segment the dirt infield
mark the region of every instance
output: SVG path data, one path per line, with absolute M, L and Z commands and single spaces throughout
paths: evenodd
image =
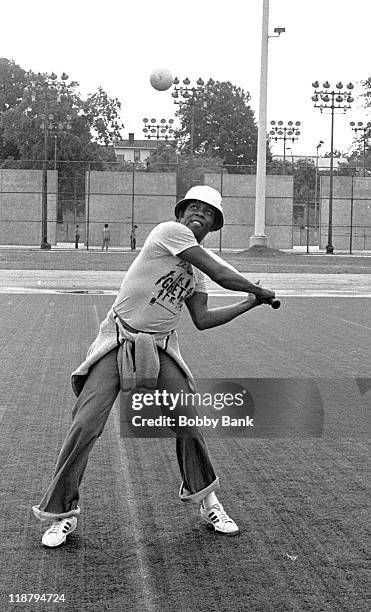
M 233 253 L 221 253 L 221 257 L 233 265 L 242 272 L 266 272 L 311 273 L 362 274 L 371 272 L 371 256 L 351 255 L 326 255 L 278 252 L 257 255 L 247 251 L 241 251 Z M 115 251 L 103 252 L 95 250 L 54 250 L 46 251 L 31 249 L 0 249 L 0 269 L 29 269 L 46 270 L 50 269 L 61 270 L 90 270 L 105 271 L 126 270 L 138 254 L 125 251 Z

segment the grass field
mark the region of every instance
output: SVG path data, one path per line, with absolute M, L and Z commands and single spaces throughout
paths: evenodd
M 182 353 L 194 373 L 201 377 L 311 377 L 322 381 L 335 380 L 325 404 L 325 425 L 323 438 L 293 439 L 253 439 L 212 437 L 208 445 L 222 484 L 220 498 L 242 529 L 237 538 L 221 538 L 206 529 L 199 519 L 197 509 L 178 502 L 179 477 L 173 439 L 134 440 L 120 439 L 118 405 L 113 410 L 101 439 L 95 444 L 81 489 L 82 514 L 77 531 L 69 537 L 66 546 L 54 551 L 39 546 L 43 525 L 35 521 L 29 508 L 39 500 L 49 481 L 58 452 L 67 429 L 74 399 L 69 381 L 70 372 L 81 362 L 113 298 L 107 295 L 1 293 L 0 300 L 2 315 L 0 326 L 1 432 L 0 450 L 2 503 L 0 552 L 1 610 L 40 610 L 138 612 L 212 612 L 369 612 L 366 596 L 367 562 L 366 552 L 368 491 L 366 472 L 368 449 L 365 425 L 370 393 L 356 394 L 355 378 L 370 378 L 370 299 L 287 298 L 281 310 L 259 309 L 218 329 L 198 333 L 185 314 L 180 329 Z M 65 603 L 9 604 L 10 593 L 65 593 Z M 226 303 L 224 298 L 211 297 L 212 305 Z

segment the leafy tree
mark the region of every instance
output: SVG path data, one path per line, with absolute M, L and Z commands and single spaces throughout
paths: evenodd
M 212 173 L 219 174 L 226 171 L 223 166 L 223 160 L 220 159 L 214 156 L 206 155 L 200 155 L 196 158 L 192 158 L 189 156 L 183 156 L 180 158 L 177 176 L 177 198 L 183 197 L 188 189 L 197 184 L 203 184 L 205 174 Z
M 24 88 L 27 82 L 27 73 L 13 61 L 5 58 L 0 58 L 0 115 L 8 110 L 17 106 L 22 99 Z M 9 141 L 5 142 L 3 135 L 3 130 L 0 125 L 0 159 L 11 157 L 16 158 L 19 154 L 17 147 L 13 142 Z
M 176 172 L 179 164 L 180 156 L 176 151 L 176 145 L 160 144 L 158 150 L 151 153 L 146 163 L 146 170 L 149 172 Z
M 356 148 L 348 155 L 346 163 L 339 164 L 339 172 L 343 176 L 352 176 L 359 175 L 363 173 L 363 164 L 365 168 L 365 175 L 370 177 L 371 171 L 371 148 L 366 142 L 365 153 L 365 157 L 363 151 L 363 141 L 357 143 Z
M 338 149 L 334 149 L 333 154 L 333 158 L 338 158 L 345 157 L 345 154 L 339 150 Z M 330 158 L 331 156 L 331 151 L 327 151 L 323 156 L 325 158 Z
M 177 198 L 183 197 L 188 189 L 193 185 L 203 183 L 204 175 L 208 173 L 220 173 L 226 171 L 223 165 L 223 161 L 215 156 L 201 155 L 197 155 L 197 157 L 186 155 L 181 155 L 177 153 L 175 145 L 163 145 L 159 147 L 158 152 L 154 152 L 147 160 L 147 172 L 177 172 Z
M 309 158 L 302 158 L 293 163 L 286 160 L 285 164 L 280 160 L 275 159 L 267 165 L 267 175 L 293 175 L 293 208 L 294 224 L 299 225 L 306 225 L 307 211 L 309 214 L 309 221 L 312 226 L 315 222 L 315 217 L 314 210 L 316 198 L 315 199 L 316 181 L 316 169 L 314 161 Z M 317 198 L 319 197 L 320 187 L 320 182 L 318 176 L 317 187 Z M 325 174 L 321 171 L 321 175 Z
M 347 164 L 342 164 L 341 169 L 342 173 L 348 175 L 353 175 L 357 173 L 357 168 L 361 169 L 362 173 L 364 165 L 365 169 L 365 174 L 370 175 L 371 171 L 371 126 L 370 129 L 356 133 L 356 137 L 354 145 L 351 152 L 347 157 Z M 369 78 L 362 82 L 364 92 L 362 96 L 364 99 L 364 108 L 371 108 L 371 76 Z
M 267 175 L 278 174 L 293 175 L 294 179 L 294 203 L 298 205 L 314 201 L 315 183 L 315 179 L 316 169 L 313 160 L 309 158 L 302 158 L 293 163 L 286 160 L 285 164 L 280 160 L 274 159 L 267 167 Z
M 83 101 L 77 91 L 78 83 L 74 81 L 67 82 L 68 77 L 60 81 L 54 75 L 29 73 L 24 73 L 26 80 L 18 79 L 18 88 L 4 87 L 10 79 L 4 82 L 3 114 L 1 120 L 2 134 L 4 145 L 11 144 L 16 148 L 20 159 L 44 159 L 44 149 L 43 116 L 53 116 L 48 142 L 48 159 L 53 157 L 54 142 L 53 133 L 58 135 L 58 159 L 82 160 L 87 159 L 98 160 L 107 158 L 107 153 L 102 146 L 97 148 L 96 144 L 108 146 L 113 144 L 113 141 L 121 136 L 120 131 L 123 127 L 119 119 L 120 103 L 116 98 L 109 98 L 102 88 Z M 59 130 L 57 125 L 62 124 L 66 127 L 66 117 L 70 117 L 71 129 Z
M 215 82 L 210 79 L 203 87 L 195 89 L 197 95 L 181 104 L 177 114 L 181 122 L 181 128 L 175 132 L 175 137 L 179 139 L 179 148 L 182 153 L 190 154 L 190 137 L 192 122 L 194 122 L 194 153 L 217 157 L 223 160 L 225 166 L 240 165 L 250 165 L 256 160 L 257 146 L 257 127 L 252 109 L 249 104 L 250 94 L 228 82 Z
M 77 96 L 72 95 L 76 83 L 65 84 L 58 81 L 50 81 L 43 75 L 28 74 L 27 86 L 23 88 L 23 95 L 19 103 L 2 114 L 2 124 L 4 140 L 15 144 L 19 152 L 20 159 L 35 160 L 44 159 L 44 133 L 42 127 L 46 116 L 48 124 L 51 121 L 48 116 L 53 115 L 52 124 L 57 126 L 59 122 L 66 122 L 66 117 L 70 116 L 74 128 L 69 135 L 69 148 L 76 137 L 80 107 Z M 53 145 L 52 138 L 48 137 L 48 158 L 52 157 Z M 64 138 L 59 134 L 61 142 L 66 145 Z
M 97 92 L 89 96 L 83 105 L 84 114 L 93 134 L 93 140 L 100 144 L 108 145 L 112 144 L 115 139 L 120 138 L 120 131 L 125 126 L 120 122 L 119 113 L 121 106 L 120 101 L 116 98 L 109 98 L 106 92 L 100 86 Z
M 2 101 L 1 132 L 3 147 L 0 151 L 3 157 L 22 160 L 22 167 L 41 168 L 40 160 L 45 159 L 43 124 L 46 116 L 50 128 L 47 132 L 47 160 L 53 160 L 54 156 L 55 137 L 57 138 L 59 195 L 59 203 L 77 198 L 83 205 L 84 199 L 85 171 L 94 164 L 94 169 L 105 169 L 109 161 L 115 161 L 113 141 L 121 136 L 120 131 L 123 126 L 119 120 L 120 102 L 115 98 L 109 98 L 102 88 L 84 100 L 79 95 L 77 82 L 68 80 L 67 74 L 60 81 L 55 75 L 27 73 L 7 60 L 3 60 L 0 64 L 0 78 L 3 85 L 1 91 L 3 95 Z M 14 167 L 14 163 L 6 161 L 1 164 Z
M 314 202 L 315 197 L 315 180 L 316 170 L 315 165 L 312 159 L 300 159 L 293 164 L 294 184 L 294 200 L 295 204 L 305 204 Z
M 371 105 L 371 75 L 369 78 L 364 81 L 362 81 L 362 87 L 363 85 L 365 91 L 362 95 L 365 99 L 365 107 L 370 109 Z
M 27 82 L 27 75 L 26 71 L 16 64 L 13 60 L 9 60 L 5 58 L 0 58 L 0 112 L 5 112 L 10 108 L 14 108 L 22 100 L 24 88 Z
M 292 175 L 293 173 L 294 165 L 287 158 L 285 163 L 280 159 L 273 159 L 267 164 L 266 169 L 266 175 Z

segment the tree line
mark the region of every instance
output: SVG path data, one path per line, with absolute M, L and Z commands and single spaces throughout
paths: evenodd
M 89 166 L 95 169 L 133 169 L 131 164 L 113 164 L 116 160 L 114 146 L 115 140 L 121 140 L 124 127 L 121 118 L 122 106 L 118 98 L 109 97 L 102 87 L 83 99 L 78 90 L 79 84 L 65 75 L 43 74 L 25 70 L 12 60 L 0 57 L 0 164 L 9 166 L 12 160 L 22 160 L 22 167 L 35 167 L 32 160 L 43 160 L 45 156 L 43 121 L 49 121 L 49 114 L 53 117 L 50 131 L 53 135 L 53 125 L 58 142 L 58 163 L 60 190 L 67 194 L 76 189 L 76 179 L 83 192 L 85 171 Z M 178 106 L 177 116 L 180 124 L 171 143 L 161 143 L 157 151 L 150 156 L 145 167 L 138 170 L 149 172 L 177 170 L 179 181 L 178 191 L 182 193 L 191 182 L 201 180 L 204 172 L 254 173 L 257 154 L 257 122 L 250 104 L 251 97 L 249 93 L 229 82 L 221 82 L 210 79 L 197 93 L 191 104 L 185 101 Z M 294 188 L 296 201 L 304 201 L 313 195 L 315 167 L 313 160 L 299 160 L 295 162 L 273 160 L 268 141 L 267 146 L 267 172 L 273 174 L 295 174 Z M 340 154 L 348 160 L 341 170 L 343 174 L 352 173 L 354 166 L 361 166 L 366 151 L 365 166 L 371 169 L 371 148 L 367 139 L 364 152 L 363 139 L 360 135 L 348 155 Z M 371 107 L 371 77 L 362 82 L 365 109 Z M 54 159 L 54 138 L 47 138 L 47 159 Z M 193 150 L 191 155 L 191 130 Z
M 58 159 L 65 160 L 115 161 L 114 142 L 121 139 L 124 127 L 121 118 L 122 103 L 116 98 L 109 97 L 102 87 L 83 99 L 78 90 L 79 84 L 75 81 L 49 74 L 26 71 L 12 60 L 0 57 L 0 159 L 29 160 L 44 159 L 44 144 L 41 117 L 46 114 L 52 115 L 58 137 Z M 229 82 L 221 82 L 210 79 L 198 92 L 192 104 L 186 101 L 179 105 L 177 114 L 180 126 L 175 132 L 172 147 L 160 145 L 160 159 L 157 154 L 150 160 L 149 171 L 154 163 L 166 165 L 190 156 L 190 132 L 193 131 L 193 158 L 202 165 L 222 165 L 226 168 L 251 166 L 256 162 L 257 146 L 257 122 L 250 104 L 251 94 Z M 363 142 L 360 136 L 348 157 L 350 163 L 359 162 L 363 155 Z M 371 76 L 362 83 L 364 90 L 364 104 L 366 108 L 371 106 Z M 53 139 L 48 140 L 48 159 L 53 158 Z M 58 124 L 66 123 L 67 115 L 69 119 L 70 129 L 58 129 Z M 271 161 L 272 157 L 268 142 L 266 160 Z M 371 162 L 371 149 L 367 146 L 367 160 Z

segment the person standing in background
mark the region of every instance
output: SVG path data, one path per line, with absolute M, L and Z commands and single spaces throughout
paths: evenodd
M 106 222 L 102 231 L 102 249 L 103 251 L 105 247 L 107 251 L 108 250 L 110 239 L 110 232 L 108 224 Z
M 131 249 L 132 251 L 136 250 L 136 230 L 138 227 L 137 225 L 133 225 L 132 228 L 130 236 L 130 241 Z
M 78 249 L 79 242 L 80 236 L 79 225 L 76 225 L 75 228 L 75 249 Z

